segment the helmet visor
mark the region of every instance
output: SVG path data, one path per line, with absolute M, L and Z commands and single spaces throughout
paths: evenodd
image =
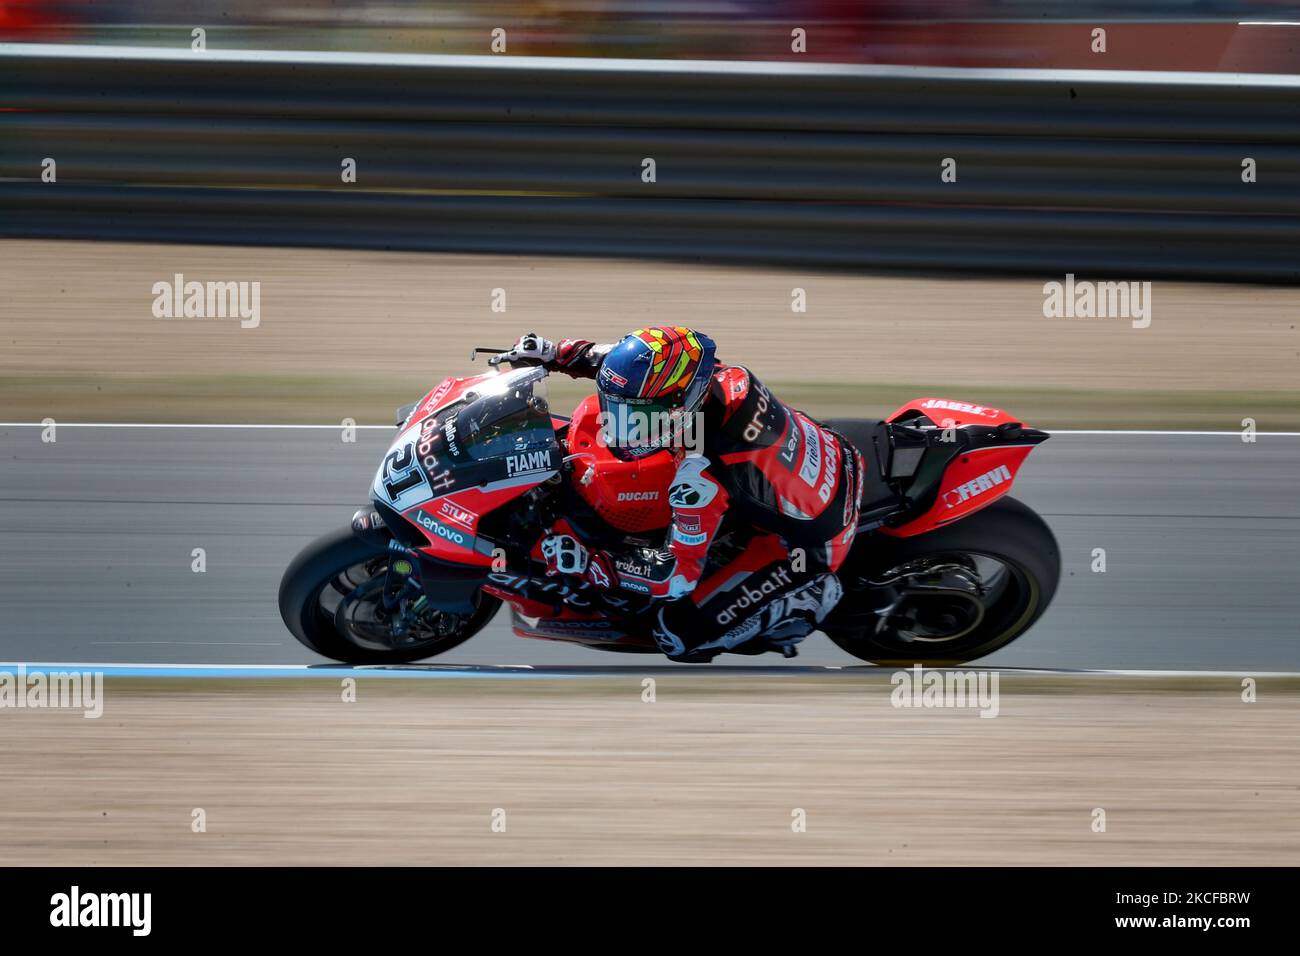
M 601 440 L 621 457 L 637 457 L 675 444 L 686 428 L 686 412 L 679 403 L 657 399 L 642 399 L 611 395 L 601 392 L 600 397 L 601 414 L 599 423 Z

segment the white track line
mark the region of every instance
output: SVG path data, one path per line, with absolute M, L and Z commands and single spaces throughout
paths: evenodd
M 1085 430 L 1051 429 L 1047 431 L 1051 435 L 1129 435 L 1152 436 L 1197 436 L 1220 437 L 1239 437 L 1244 433 L 1240 430 L 1214 431 L 1171 430 Z M 1275 432 L 1257 431 L 1253 433 L 1258 436 L 1293 437 L 1300 437 L 1300 432 Z
M 1193 84 L 1210 87 L 1300 87 L 1300 77 L 1288 74 L 1126 70 L 963 67 L 773 61 L 531 56 L 482 54 L 468 55 L 380 52 L 234 49 L 194 52 L 185 44 L 166 47 L 131 45 L 0 42 L 0 57 L 55 60 L 73 58 L 119 61 L 164 62 L 257 63 L 295 65 L 484 69 L 499 73 L 511 70 L 571 72 L 588 75 L 622 72 L 656 74 L 745 76 L 749 75 L 876 78 L 965 79 L 999 82 L 1034 81 L 1096 86 L 1111 83 L 1139 83 L 1150 86 Z
M 270 424 L 240 423 L 100 423 L 62 422 L 54 421 L 57 428 L 135 428 L 158 429 L 289 429 L 312 430 L 340 430 L 346 427 L 358 429 L 376 429 L 397 430 L 395 425 L 360 424 L 349 426 L 338 424 Z M 48 427 L 43 423 L 20 422 L 0 422 L 0 427 Z
M 291 664 L 193 664 L 50 662 L 0 662 L 0 672 L 22 667 L 29 672 L 60 668 L 87 670 L 137 669 L 191 671 L 307 672 L 329 674 L 339 670 L 417 672 L 477 671 L 481 673 L 495 671 L 599 671 L 603 675 L 609 675 L 614 668 L 607 666 L 504 664 L 457 665 L 420 664 L 402 665 L 348 665 L 340 663 L 328 663 L 317 665 Z M 980 667 L 973 662 L 959 667 L 931 667 L 924 670 L 977 670 L 1027 676 L 1096 676 L 1188 678 L 1300 678 L 1300 672 L 1248 670 L 1231 671 L 1211 670 L 1094 669 L 1059 668 Z M 851 667 L 853 673 L 884 675 L 893 673 L 901 668 L 873 667 L 864 664 Z M 791 673 L 819 670 L 842 671 L 850 668 L 826 665 L 790 665 Z M 751 669 L 743 666 L 729 667 L 723 664 L 722 672 L 729 675 Z M 683 669 L 681 674 L 709 674 L 709 669 Z M 643 669 L 634 664 L 619 668 L 632 675 Z M 662 660 L 645 666 L 662 670 L 666 665 Z M 782 666 L 755 667 L 769 673 Z
M 363 425 L 345 426 L 338 424 L 318 424 L 196 423 L 110 423 L 54 422 L 58 428 L 130 428 L 153 429 L 236 429 L 259 430 L 340 430 L 346 427 L 361 429 L 395 431 L 396 425 Z M 1144 436 L 1223 437 L 1240 437 L 1243 433 L 1239 430 L 1220 431 L 1099 429 L 1092 430 L 1051 429 L 1049 435 L 1121 435 Z M 35 427 L 47 427 L 43 422 L 0 422 L 0 428 Z M 1255 431 L 1255 436 L 1284 437 L 1300 437 L 1300 432 L 1270 431 Z
M 448 665 L 428 664 L 396 665 L 351 665 L 339 662 L 324 662 L 312 665 L 300 664 L 219 664 L 208 663 L 180 664 L 116 662 L 41 662 L 0 662 L 0 672 L 7 672 L 20 667 L 30 672 L 62 668 L 86 670 L 140 669 L 169 671 L 256 672 L 274 671 L 285 672 L 330 673 L 339 670 L 374 671 L 471 671 L 476 669 L 502 671 L 531 671 L 539 669 L 531 664 Z M 556 665 L 554 669 L 565 669 L 565 665 Z M 573 669 L 585 669 L 580 666 Z

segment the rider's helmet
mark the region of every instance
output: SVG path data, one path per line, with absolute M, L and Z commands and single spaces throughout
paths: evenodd
M 613 452 L 620 458 L 637 458 L 674 443 L 696 426 L 693 417 L 704 403 L 716 365 L 715 344 L 708 336 L 684 327 L 660 327 L 635 330 L 619 341 L 603 359 L 596 379 L 602 415 L 602 435 Z

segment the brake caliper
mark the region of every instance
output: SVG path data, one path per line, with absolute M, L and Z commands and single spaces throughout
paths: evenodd
M 394 541 L 392 548 L 394 554 L 388 565 L 383 592 L 383 604 L 390 617 L 392 633 L 399 637 L 404 635 L 410 624 L 419 619 L 428 605 L 417 571 L 416 559 Z

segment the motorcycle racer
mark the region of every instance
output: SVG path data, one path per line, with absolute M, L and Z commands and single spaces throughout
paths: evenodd
M 492 361 L 539 365 L 578 378 L 595 378 L 605 439 L 614 455 L 631 459 L 667 450 L 678 462 L 669 490 L 672 518 L 664 548 L 634 548 L 625 552 L 591 551 L 570 535 L 550 535 L 541 543 L 548 573 L 583 576 L 596 587 L 629 589 L 659 599 L 653 634 L 661 650 L 672 659 L 699 663 L 761 635 L 788 656 L 832 609 L 843 592 L 835 572 L 848 554 L 856 531 L 866 462 L 854 446 L 831 429 L 781 402 L 744 367 L 719 364 L 709 336 L 680 326 L 637 329 L 611 345 L 571 338 L 555 343 L 530 332 Z M 714 545 L 725 535 L 732 547 L 720 554 Z M 685 436 L 700 436 L 691 448 Z

